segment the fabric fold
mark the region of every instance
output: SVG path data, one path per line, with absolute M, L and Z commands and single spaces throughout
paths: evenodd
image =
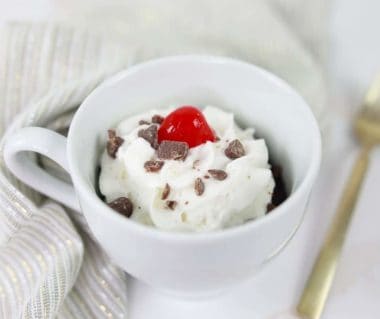
M 0 84 L 2 117 L 2 133 L 8 127 L 1 142 L 0 181 L 0 310 L 1 318 L 53 318 L 57 316 L 64 318 L 125 318 L 127 313 L 125 274 L 113 265 L 92 238 L 82 216 L 53 203 L 40 206 L 43 198 L 37 193 L 21 183 L 7 170 L 3 162 L 2 149 L 5 139 L 10 138 L 17 129 L 27 126 L 48 126 L 79 106 L 85 97 L 107 76 L 124 67 L 125 61 L 121 47 L 112 44 L 102 45 L 108 41 L 96 35 L 83 31 L 51 24 L 32 24 L 9 24 L 5 29 L 0 29 L 0 44 L 3 66 L 0 70 L 1 75 L 4 81 Z M 112 55 L 116 56 L 110 64 L 104 62 Z

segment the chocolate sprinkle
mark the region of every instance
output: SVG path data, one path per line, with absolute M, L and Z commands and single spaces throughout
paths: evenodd
M 120 146 L 123 144 L 124 140 L 124 139 L 118 136 L 116 136 L 116 134 L 115 130 L 109 129 L 108 132 L 108 139 L 106 149 L 107 147 L 107 152 L 111 158 L 116 158 L 116 154 Z
M 211 169 L 207 172 L 215 179 L 221 181 L 226 179 L 228 175 L 227 174 L 224 170 L 215 169 Z
M 158 147 L 157 132 L 157 126 L 155 125 L 150 125 L 148 128 L 139 130 L 138 133 L 138 137 L 140 137 L 144 139 L 155 149 L 159 148 Z
M 167 199 L 170 193 L 170 187 L 168 183 L 166 183 L 162 193 L 161 199 L 163 200 Z
M 145 120 L 141 120 L 137 123 L 140 125 L 149 125 L 150 123 L 150 122 Z
M 197 196 L 201 196 L 204 192 L 205 188 L 205 186 L 201 178 L 196 178 L 194 186 L 195 192 Z
M 164 117 L 163 117 L 159 115 L 154 115 L 151 120 L 152 122 L 153 123 L 160 124 L 164 121 Z
M 164 162 L 162 161 L 149 160 L 151 161 L 147 161 L 144 163 L 144 167 L 147 172 L 156 172 L 160 171 L 164 164 Z
M 174 210 L 177 205 L 177 202 L 172 200 L 168 200 L 167 202 L 166 200 L 166 207 L 172 210 Z
M 133 205 L 131 201 L 126 197 L 120 197 L 107 204 L 109 207 L 121 214 L 127 217 L 129 217 L 132 215 L 133 211 Z
M 159 159 L 172 160 L 184 160 L 187 156 L 189 148 L 188 144 L 185 142 L 170 141 L 164 140 L 166 141 L 162 141 L 158 148 L 157 153 L 157 155 Z
M 234 139 L 236 140 L 231 141 L 228 146 L 225 150 L 225 154 L 228 158 L 233 159 L 239 158 L 245 155 L 245 151 L 243 146 L 241 142 L 237 139 Z

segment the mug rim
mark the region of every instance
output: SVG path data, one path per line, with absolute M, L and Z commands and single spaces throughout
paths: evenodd
M 187 55 L 182 55 L 168 56 L 151 60 L 137 64 L 121 71 L 106 79 L 95 88 L 85 99 L 77 110 L 71 123 L 67 139 L 67 154 L 70 174 L 75 188 L 79 194 L 79 197 L 85 197 L 85 200 L 91 201 L 98 206 L 98 210 L 97 214 L 104 214 L 106 218 L 114 219 L 115 222 L 124 223 L 126 230 L 138 233 L 156 240 L 187 242 L 200 242 L 217 240 L 239 236 L 247 232 L 253 231 L 257 228 L 287 213 L 288 209 L 295 202 L 299 201 L 305 195 L 305 191 L 314 183 L 321 163 L 321 137 L 319 127 L 315 118 L 308 104 L 300 94 L 287 83 L 283 80 L 270 72 L 256 65 L 235 58 L 207 55 L 198 55 L 191 54 Z M 142 69 L 160 64 L 171 63 L 177 63 L 180 62 L 188 62 L 233 64 L 241 67 L 248 68 L 266 78 L 275 85 L 281 87 L 281 89 L 289 94 L 297 96 L 302 102 L 298 107 L 302 107 L 309 122 L 309 128 L 312 137 L 310 141 L 312 154 L 311 161 L 301 182 L 294 192 L 289 195 L 284 202 L 277 207 L 269 214 L 255 220 L 228 228 L 204 232 L 172 232 L 145 225 L 129 219 L 121 215 L 113 210 L 101 200 L 94 190 L 87 185 L 78 168 L 73 160 L 73 149 L 71 140 L 76 138 L 72 134 L 76 127 L 80 126 L 79 121 L 80 115 L 86 111 L 87 101 L 100 91 L 106 89 L 114 83 L 118 82 L 125 77 L 130 76 Z

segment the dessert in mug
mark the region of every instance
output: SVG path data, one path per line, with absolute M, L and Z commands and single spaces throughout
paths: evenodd
M 124 119 L 116 128 L 108 130 L 108 142 L 101 159 L 99 181 L 99 189 L 109 206 L 120 213 L 138 222 L 169 231 L 208 231 L 230 227 L 263 216 L 276 205 L 283 201 L 285 195 L 280 171 L 271 167 L 268 156 L 268 149 L 263 139 L 254 139 L 254 128 L 241 129 L 235 122 L 234 115 L 215 107 L 207 106 L 202 110 L 192 106 L 183 106 L 176 109 L 153 110 Z

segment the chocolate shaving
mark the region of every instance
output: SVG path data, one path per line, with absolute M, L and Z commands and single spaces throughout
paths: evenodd
M 237 139 L 234 139 L 236 140 L 231 141 L 228 146 L 225 150 L 225 154 L 228 158 L 233 159 L 239 158 L 245 155 L 245 151 L 243 146 L 241 142 Z
M 159 159 L 172 160 L 184 160 L 187 156 L 189 148 L 188 144 L 186 142 L 168 141 L 162 141 L 158 148 L 157 153 L 157 155 Z
M 150 122 L 145 120 L 141 120 L 137 123 L 140 125 L 149 125 L 150 123 Z
M 147 161 L 144 163 L 144 167 L 147 172 L 156 172 L 160 171 L 164 164 L 164 162 L 162 161 L 149 160 L 151 161 Z
M 111 158 L 116 158 L 116 154 L 120 146 L 123 144 L 124 140 L 124 139 L 116 135 L 116 134 L 115 130 L 109 129 L 108 132 L 108 139 L 106 149 L 107 147 L 107 152 Z
M 153 123 L 160 124 L 164 121 L 164 117 L 163 117 L 159 115 L 154 115 L 151 120 L 152 122 Z
M 121 214 L 127 217 L 129 217 L 132 215 L 133 211 L 133 205 L 131 201 L 126 197 L 120 197 L 107 204 L 109 207 Z
M 221 181 L 226 179 L 228 175 L 227 174 L 224 170 L 215 169 L 211 169 L 207 172 L 215 179 Z
M 177 202 L 172 200 L 168 200 L 167 202 L 166 200 L 166 207 L 169 209 L 174 210 L 177 205 Z
M 205 186 L 201 178 L 196 178 L 194 186 L 194 189 L 197 196 L 201 196 L 204 192 L 205 188 Z
M 161 198 L 163 200 L 167 199 L 170 193 L 170 187 L 168 183 L 166 183 L 162 193 Z
M 152 147 L 152 148 L 156 149 L 158 148 L 157 131 L 157 126 L 155 125 L 150 125 L 148 128 L 139 130 L 138 133 L 138 137 L 140 137 L 146 140 Z

